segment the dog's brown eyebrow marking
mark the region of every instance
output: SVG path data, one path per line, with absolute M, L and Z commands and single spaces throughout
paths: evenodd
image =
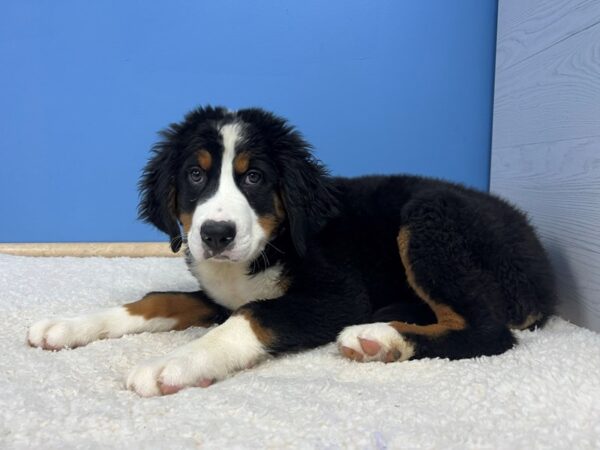
M 247 152 L 240 152 L 235 158 L 233 163 L 236 174 L 243 174 L 248 170 L 250 161 L 250 154 Z
M 205 171 L 211 170 L 210 169 L 212 165 L 212 155 L 206 150 L 203 149 L 198 152 L 198 162 L 201 168 Z

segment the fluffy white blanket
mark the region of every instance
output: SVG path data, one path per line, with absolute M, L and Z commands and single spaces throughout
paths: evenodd
M 28 347 L 24 341 L 29 324 L 42 318 L 77 314 L 134 300 L 150 290 L 193 290 L 197 286 L 180 259 L 25 258 L 0 255 L 0 448 L 232 448 L 509 448 L 600 448 L 600 335 L 554 318 L 544 330 L 518 333 L 519 346 L 500 356 L 458 361 L 434 359 L 387 364 L 350 362 L 341 358 L 333 345 L 272 360 L 204 389 L 189 389 L 168 397 L 143 399 L 124 389 L 124 379 L 129 369 L 142 360 L 165 353 L 205 332 L 201 328 L 178 332 L 132 335 L 120 339 L 95 342 L 83 348 L 52 353 Z

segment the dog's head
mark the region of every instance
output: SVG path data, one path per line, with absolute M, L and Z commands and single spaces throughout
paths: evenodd
M 153 224 L 170 237 L 172 251 L 178 251 L 182 243 L 181 226 L 187 238 L 188 247 L 195 260 L 246 262 L 254 260 L 269 242 L 281 233 L 288 231 L 297 253 L 302 256 L 306 252 L 307 239 L 321 227 L 336 211 L 335 193 L 325 169 L 311 154 L 310 147 L 295 129 L 284 120 L 260 109 L 248 109 L 232 112 L 222 108 L 205 107 L 192 111 L 179 123 L 173 124 L 161 133 L 163 140 L 154 147 L 152 156 L 145 168 L 140 182 L 141 198 L 139 209 L 140 218 Z

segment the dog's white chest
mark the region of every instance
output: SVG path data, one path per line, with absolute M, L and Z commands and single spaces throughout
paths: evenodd
M 241 264 L 232 264 L 225 262 L 204 262 L 194 263 L 190 267 L 192 272 L 200 282 L 200 287 L 217 303 L 229 309 L 234 310 L 251 301 L 276 298 L 281 296 L 284 292 L 281 281 L 282 266 L 278 264 L 254 275 L 248 275 L 246 266 Z

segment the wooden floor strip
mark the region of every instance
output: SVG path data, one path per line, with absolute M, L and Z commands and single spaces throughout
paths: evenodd
M 95 242 L 93 243 L 0 243 L 0 253 L 21 256 L 30 256 L 51 257 L 64 256 L 87 257 L 97 256 L 100 257 L 167 257 L 176 256 L 180 254 L 175 254 L 171 251 L 168 243 L 150 242 Z

